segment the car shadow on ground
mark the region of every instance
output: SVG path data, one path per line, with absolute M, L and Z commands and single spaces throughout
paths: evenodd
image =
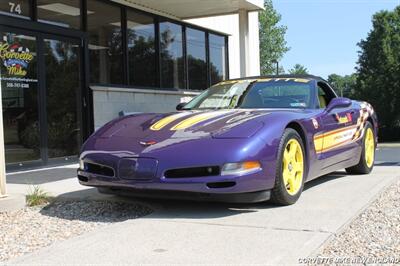
M 97 209 L 98 215 L 90 214 L 90 221 L 108 222 L 113 221 L 121 221 L 121 219 L 108 220 L 108 216 L 117 217 L 121 217 L 125 220 L 131 217 L 129 213 L 138 208 L 149 209 L 153 210 L 152 214 L 146 217 L 153 219 L 209 219 L 227 217 L 241 214 L 257 212 L 262 210 L 278 208 L 288 208 L 275 205 L 269 202 L 254 203 L 250 204 L 230 203 L 206 202 L 176 200 L 133 198 L 135 197 L 117 196 L 99 194 L 95 188 L 86 189 L 63 194 L 54 199 L 55 205 L 59 202 L 70 202 L 67 208 L 61 207 L 48 209 L 44 208 L 41 212 L 43 215 L 52 216 L 65 219 L 76 219 L 86 221 L 89 219 L 84 216 L 75 216 L 70 213 L 75 209 L 74 205 L 78 206 L 82 205 L 92 204 L 94 209 Z M 347 176 L 345 172 L 335 172 L 310 181 L 305 184 L 304 193 L 316 186 L 339 178 L 343 178 Z M 108 202 L 108 206 L 102 206 L 103 202 Z M 293 209 L 293 206 L 288 207 Z

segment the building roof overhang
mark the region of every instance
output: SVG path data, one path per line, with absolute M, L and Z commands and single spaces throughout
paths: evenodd
M 263 9 L 263 0 L 111 0 L 124 5 L 129 6 L 145 11 L 178 20 L 182 20 L 194 18 L 224 15 L 236 13 L 240 10 L 253 11 L 258 11 Z

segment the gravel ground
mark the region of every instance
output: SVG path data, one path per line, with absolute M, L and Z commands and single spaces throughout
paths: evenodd
M 149 208 L 138 204 L 126 202 L 84 201 L 56 201 L 46 206 L 27 208 L 13 212 L 0 212 L 0 261 L 5 261 L 36 250 L 49 245 L 57 241 L 62 240 L 88 232 L 98 227 L 117 222 L 121 222 L 130 219 L 134 219 L 148 214 L 152 212 Z
M 400 264 L 400 180 L 385 191 L 345 229 L 325 246 L 322 252 L 318 257 L 341 258 L 355 258 L 360 257 L 364 259 L 368 259 L 370 263 L 385 264 Z M 386 263 L 382 260 L 390 258 L 395 259 L 390 263 Z

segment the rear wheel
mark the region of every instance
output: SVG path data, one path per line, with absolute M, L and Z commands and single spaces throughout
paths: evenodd
M 281 205 L 290 205 L 296 202 L 300 196 L 302 192 L 304 184 L 305 168 L 305 159 L 304 146 L 300 136 L 294 129 L 288 128 L 285 131 L 280 142 L 277 163 L 275 186 L 273 190 L 272 189 L 271 200 L 275 203 Z
M 346 167 L 346 171 L 350 174 L 368 174 L 372 171 L 374 163 L 375 157 L 375 149 L 376 145 L 375 140 L 375 136 L 373 128 L 371 123 L 367 121 L 365 128 L 365 133 L 364 131 L 362 150 L 359 162 L 357 165 L 347 168 Z

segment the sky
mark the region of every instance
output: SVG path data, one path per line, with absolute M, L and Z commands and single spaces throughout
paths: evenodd
M 383 10 L 393 10 L 396 6 L 400 5 L 400 0 L 273 0 L 274 8 L 282 15 L 281 24 L 287 26 L 288 28 L 285 38 L 290 49 L 284 56 L 280 63 L 284 68 L 286 72 L 298 63 L 306 67 L 309 73 L 327 78 L 332 73 L 343 75 L 354 73 L 358 55 L 359 48 L 357 44 L 360 40 L 365 39 L 372 28 L 372 16 L 377 12 Z

